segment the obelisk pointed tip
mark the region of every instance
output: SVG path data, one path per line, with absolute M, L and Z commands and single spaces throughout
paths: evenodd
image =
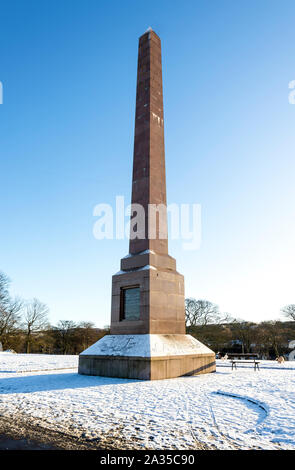
M 151 34 L 154 36 L 158 37 L 160 39 L 159 37 L 152 28 L 150 25 L 145 32 L 140 36 L 141 37 L 139 38 L 146 37 L 150 38 Z
M 152 31 L 154 33 L 153 29 L 149 26 L 146 30 L 140 37 L 146 36 L 148 33 L 148 37 Z

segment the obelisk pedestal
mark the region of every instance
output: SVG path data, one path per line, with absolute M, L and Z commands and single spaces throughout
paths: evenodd
M 161 52 L 161 41 L 154 31 L 149 30 L 139 40 L 134 148 L 132 192 L 132 204 L 142 206 L 144 213 L 144 229 L 140 236 L 134 236 L 132 224 L 130 236 L 129 254 L 121 260 L 121 270 L 112 279 L 111 335 L 107 335 L 79 355 L 79 373 L 83 374 L 146 380 L 171 378 L 186 375 L 215 372 L 215 353 L 191 336 L 185 334 L 185 316 L 184 277 L 176 271 L 176 261 L 168 253 L 166 194 L 163 103 Z M 150 207 L 162 207 L 159 219 L 152 219 Z

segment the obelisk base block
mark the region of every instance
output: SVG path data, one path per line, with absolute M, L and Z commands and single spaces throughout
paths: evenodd
M 107 335 L 79 355 L 79 374 L 142 380 L 155 380 L 173 378 L 182 376 L 204 374 L 216 371 L 215 353 L 190 335 Z

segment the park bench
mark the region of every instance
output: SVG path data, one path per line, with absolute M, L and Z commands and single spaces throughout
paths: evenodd
M 246 359 L 257 360 L 259 357 L 260 356 L 256 353 L 227 353 L 228 358 L 230 359 L 237 360 L 237 359 L 246 360 Z
M 234 368 L 237 369 L 237 364 L 245 363 L 250 364 L 248 363 L 254 364 L 254 369 L 256 372 L 256 369 L 260 371 L 259 366 L 260 361 L 258 361 L 254 359 L 255 360 L 231 360 L 232 367 L 232 371 Z

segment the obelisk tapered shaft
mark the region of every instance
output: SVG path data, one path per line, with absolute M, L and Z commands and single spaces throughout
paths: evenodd
M 163 95 L 162 84 L 161 40 L 151 29 L 139 38 L 137 81 L 135 127 L 132 192 L 132 204 L 140 204 L 145 210 L 145 238 L 130 239 L 129 251 L 132 255 L 148 249 L 160 254 L 168 254 L 167 228 L 166 195 L 165 160 L 164 137 Z M 159 210 L 153 238 L 150 231 L 153 220 L 149 216 L 149 204 L 162 205 L 162 210 Z
M 184 285 L 183 276 L 176 271 L 176 260 L 168 254 L 165 163 L 161 51 L 161 43 L 159 38 L 153 31 L 149 31 L 139 38 L 134 150 L 132 192 L 132 204 L 137 205 L 135 211 L 143 208 L 145 212 L 145 233 L 143 238 L 130 238 L 129 255 L 121 259 L 121 271 L 113 276 L 111 330 L 111 334 L 185 334 Z M 158 206 L 159 212 L 151 215 L 150 206 Z M 131 232 L 133 220 L 138 220 L 137 213 L 131 220 Z

